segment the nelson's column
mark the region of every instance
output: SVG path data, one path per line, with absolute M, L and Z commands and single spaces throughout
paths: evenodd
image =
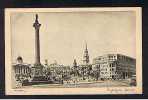
M 36 81 L 37 80 L 41 78 L 42 75 L 43 77 L 43 69 L 42 71 L 43 67 L 40 62 L 40 45 L 39 30 L 41 25 L 38 20 L 38 14 L 36 14 L 36 18 L 34 24 L 33 22 L 33 26 L 35 29 L 35 63 L 33 68 L 32 66 L 32 73 L 33 79 L 34 77 Z

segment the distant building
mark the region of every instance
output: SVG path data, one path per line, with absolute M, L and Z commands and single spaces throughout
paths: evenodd
M 79 67 L 75 58 L 71 69 L 72 70 L 74 71 L 79 70 Z
M 79 66 L 77 64 L 76 59 L 74 59 L 73 65 L 71 69 L 71 76 L 74 77 L 78 77 L 80 73 L 79 72 Z
M 77 69 L 78 67 L 76 60 L 77 59 L 74 59 L 73 66 L 74 69 Z
M 23 64 L 23 59 L 20 55 L 18 58 L 17 56 L 17 62 L 16 63 L 12 65 L 12 69 L 14 70 L 12 70 L 15 77 L 16 81 L 21 81 L 29 77 L 32 77 L 30 76 L 31 72 L 30 66 L 32 65 L 24 63 Z
M 96 58 L 93 59 L 93 69 L 99 69 L 100 74 L 100 78 L 103 79 L 126 79 L 130 78 L 134 75 L 136 74 L 136 59 L 134 59 L 134 58 L 119 54 L 105 54 L 107 55 L 100 56 Z
M 89 62 L 89 56 L 87 47 L 87 43 L 84 51 L 83 60 L 83 64 L 79 65 L 79 69 L 81 76 L 82 74 L 83 80 L 90 78 L 89 77 L 90 73 L 92 69 L 92 66 Z

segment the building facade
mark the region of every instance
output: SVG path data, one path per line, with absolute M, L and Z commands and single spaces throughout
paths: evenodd
M 99 72 L 100 79 L 112 79 L 110 80 L 114 79 L 112 80 L 119 79 L 126 79 L 130 78 L 134 75 L 136 74 L 136 59 L 134 59 L 134 58 L 119 54 L 105 54 L 107 55 L 100 56 L 96 58 L 93 59 L 93 69 L 100 69 L 98 70 Z
M 23 61 L 22 57 L 19 56 L 17 59 L 17 62 L 16 63 L 12 65 L 12 73 L 13 71 L 12 75 L 13 74 L 15 78 L 15 81 L 22 81 L 31 77 L 31 67 L 30 69 L 31 65 L 29 64 L 23 63 Z

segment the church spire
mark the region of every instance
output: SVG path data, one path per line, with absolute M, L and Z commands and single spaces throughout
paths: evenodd
M 89 62 L 89 56 L 88 51 L 87 44 L 86 42 L 85 47 L 86 45 L 83 57 L 83 64 L 88 64 Z
M 87 43 L 85 43 L 86 48 L 84 49 L 87 50 Z

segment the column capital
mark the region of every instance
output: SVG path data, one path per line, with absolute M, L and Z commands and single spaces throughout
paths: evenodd
M 35 27 L 35 29 L 39 29 L 41 25 L 38 20 L 38 14 L 36 14 L 35 22 L 33 23 L 33 27 Z

